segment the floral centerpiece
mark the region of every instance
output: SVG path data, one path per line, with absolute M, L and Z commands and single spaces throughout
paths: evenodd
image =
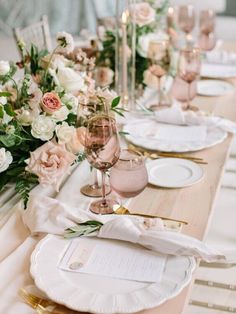
M 150 61 L 148 59 L 148 49 L 150 41 L 162 39 L 168 39 L 168 36 L 165 31 L 165 18 L 169 4 L 169 0 L 161 0 L 157 1 L 153 0 L 147 0 L 147 1 L 134 4 L 130 13 L 130 24 L 135 20 L 136 30 L 136 54 L 135 58 L 136 68 L 136 88 L 141 84 L 143 86 L 152 84 L 152 79 L 150 71 L 148 71 Z M 96 71 L 97 75 L 97 81 L 100 86 L 111 85 L 114 83 L 115 60 L 116 30 L 109 27 L 105 29 L 101 25 L 98 29 L 98 35 L 100 42 L 100 50 L 96 61 L 97 69 Z M 127 56 L 129 56 L 131 52 L 129 47 L 127 45 Z M 127 41 L 132 41 L 129 37 Z
M 92 99 L 103 104 L 107 102 L 113 106 L 115 111 L 120 99 L 112 92 L 95 87 L 95 82 L 91 75 L 95 60 L 87 57 L 85 53 L 79 50 L 76 54 L 71 54 L 74 49 L 74 41 L 70 34 L 63 32 L 57 34 L 57 45 L 53 52 L 39 51 L 36 46 L 32 45 L 30 51 L 26 49 L 23 42 L 18 42 L 23 56 L 21 61 L 15 64 L 7 61 L 0 61 L 0 185 L 0 192 L 8 182 L 16 182 L 16 189 L 22 196 L 26 205 L 30 189 L 37 183 L 54 186 L 57 191 L 65 175 L 69 173 L 72 164 L 82 159 L 84 130 L 82 127 L 78 127 L 77 120 L 78 107 L 80 103 L 86 104 Z

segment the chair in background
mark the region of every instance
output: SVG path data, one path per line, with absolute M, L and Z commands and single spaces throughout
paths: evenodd
M 27 26 L 23 28 L 15 28 L 13 29 L 14 37 L 17 44 L 20 40 L 24 42 L 26 46 L 26 48 L 30 48 L 30 47 L 32 43 L 36 45 L 39 49 L 45 49 L 49 51 L 51 51 L 52 47 L 50 33 L 47 15 L 43 15 L 40 21 L 31 25 Z M 23 55 L 21 51 L 18 46 L 18 48 L 20 55 Z
M 209 245 L 213 246 L 222 250 L 232 252 L 231 256 L 231 262 L 227 263 L 215 263 L 209 264 L 202 262 L 195 275 L 195 281 L 190 298 L 190 304 L 184 312 L 184 314 L 213 314 L 236 313 L 236 230 L 235 226 L 236 216 L 236 138 L 234 138 L 230 157 L 226 166 L 226 170 L 223 179 L 222 186 L 213 217 L 211 226 L 207 236 L 206 241 Z

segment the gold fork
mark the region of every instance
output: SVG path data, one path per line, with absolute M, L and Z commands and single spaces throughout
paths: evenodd
M 38 314 L 63 314 L 63 313 L 68 314 L 72 314 L 79 313 L 60 305 L 52 301 L 41 298 L 30 293 L 25 290 L 26 289 L 21 288 L 19 291 L 19 296 L 29 305 L 36 310 Z
M 132 144 L 129 144 L 128 147 L 129 149 L 138 151 L 146 157 L 153 159 L 156 159 L 162 157 L 163 157 L 181 158 L 193 161 L 200 164 L 208 164 L 202 158 L 193 156 L 186 155 L 181 153 L 169 152 L 152 152 L 140 147 L 138 147 Z

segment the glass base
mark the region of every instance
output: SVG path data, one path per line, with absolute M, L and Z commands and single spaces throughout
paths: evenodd
M 96 185 L 88 185 L 90 184 L 83 186 L 80 190 L 81 193 L 86 196 L 93 197 L 101 197 L 102 195 L 102 190 L 100 186 Z M 109 185 L 106 185 L 105 188 L 105 194 L 107 195 L 111 193 L 111 189 Z
M 101 200 L 94 202 L 90 204 L 90 211 L 96 214 L 111 214 L 115 211 L 113 211 L 113 206 L 117 204 L 118 203 L 114 200 L 108 199 L 105 204 L 104 204 L 103 200 Z

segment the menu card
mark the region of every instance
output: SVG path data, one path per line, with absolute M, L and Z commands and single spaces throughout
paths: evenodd
M 76 238 L 71 241 L 67 248 L 63 257 L 59 263 L 58 267 L 63 270 L 67 271 L 91 274 L 129 280 L 145 282 L 160 282 L 162 277 L 166 261 L 166 256 L 157 254 L 157 253 L 146 249 L 140 246 L 121 241 L 91 238 Z

